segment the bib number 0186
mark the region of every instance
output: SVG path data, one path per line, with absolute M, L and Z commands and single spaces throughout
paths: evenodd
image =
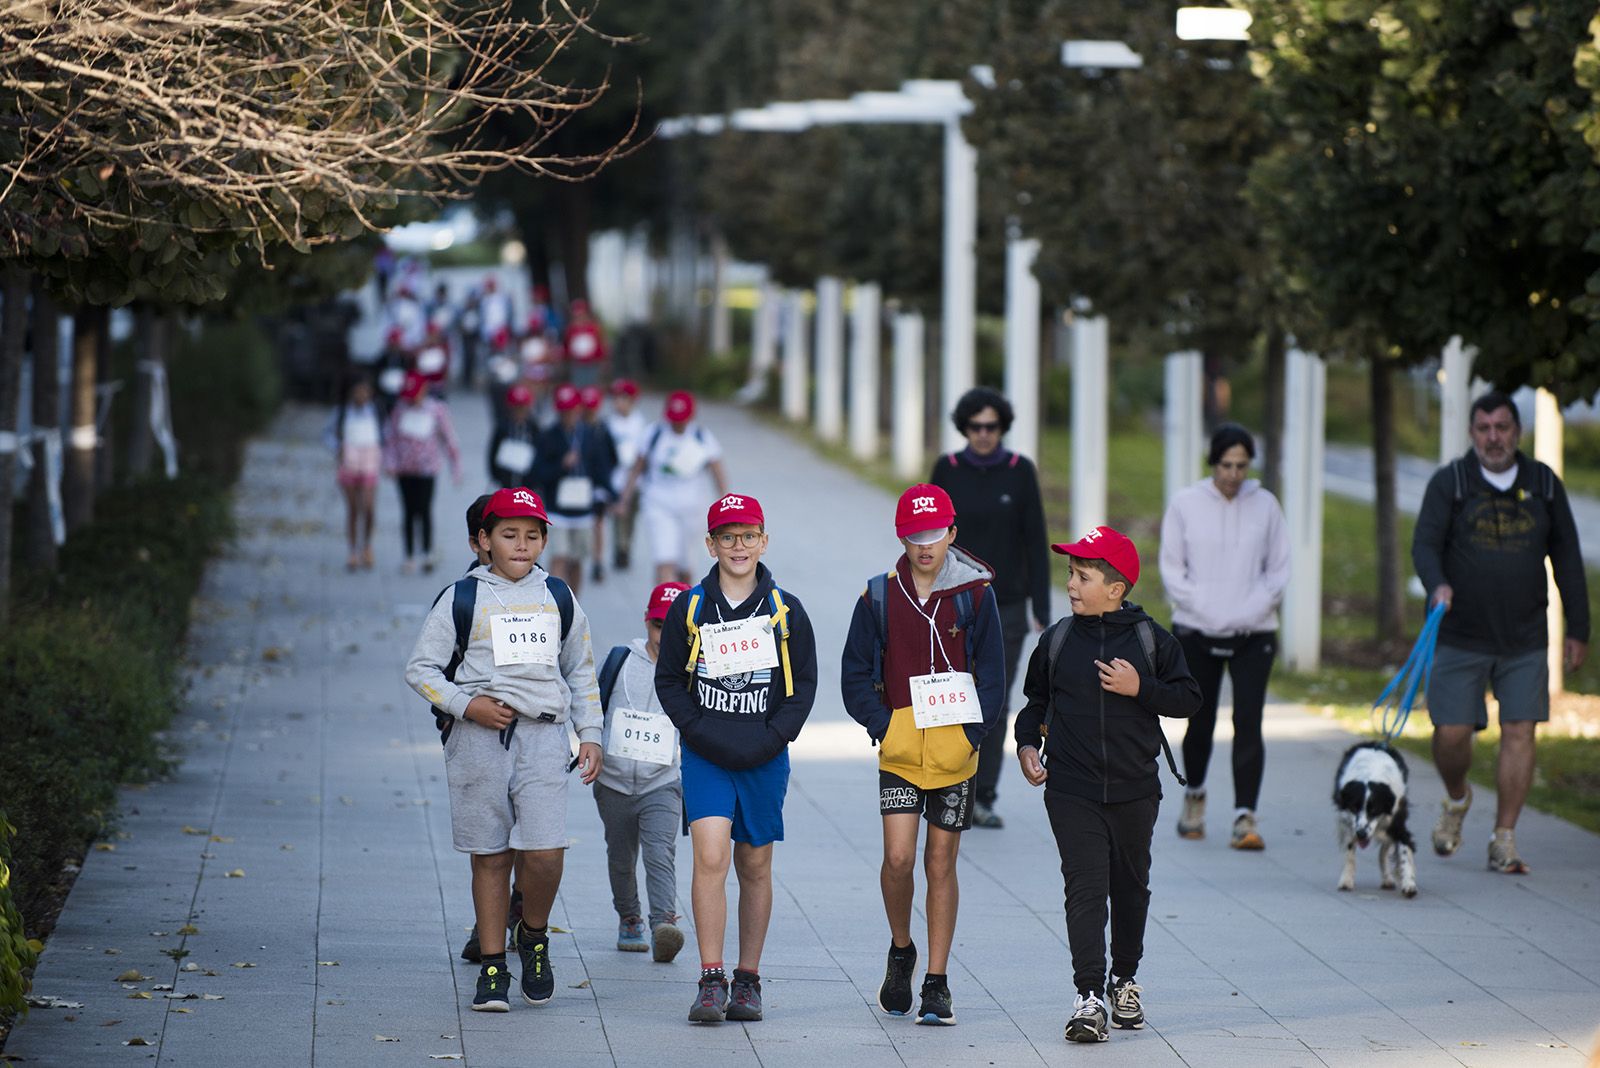
M 553 666 L 557 664 L 560 650 L 559 617 L 555 613 L 537 612 L 533 613 L 507 613 L 491 618 L 491 633 L 496 667 L 520 664 L 538 664 Z

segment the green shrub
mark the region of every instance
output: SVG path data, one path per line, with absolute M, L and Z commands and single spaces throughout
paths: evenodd
M 26 1007 L 25 997 L 30 986 L 23 974 L 35 963 L 41 944 L 27 937 L 21 914 L 13 899 L 10 870 L 8 864 L 10 857 L 9 841 L 15 830 L 5 819 L 4 813 L 0 810 L 0 1014 L 24 1013 Z

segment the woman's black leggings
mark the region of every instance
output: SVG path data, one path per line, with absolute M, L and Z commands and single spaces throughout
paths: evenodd
M 408 558 L 415 555 L 419 534 L 421 552 L 426 555 L 432 551 L 432 504 L 436 477 L 429 475 L 399 475 L 397 481 L 402 503 L 402 528 L 405 554 Z
M 1203 788 L 1211 755 L 1223 672 L 1228 671 L 1233 685 L 1233 725 L 1232 764 L 1236 808 L 1256 809 L 1264 770 L 1263 713 L 1268 681 L 1276 651 L 1276 633 L 1260 632 L 1229 638 L 1213 638 L 1185 628 L 1177 632 L 1190 672 L 1199 684 L 1202 694 L 1202 708 L 1190 719 L 1182 746 L 1185 773 L 1190 789 Z

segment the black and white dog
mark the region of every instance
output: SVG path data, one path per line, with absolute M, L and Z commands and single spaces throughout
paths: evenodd
M 1400 754 L 1382 742 L 1363 742 L 1350 747 L 1344 754 L 1336 775 L 1333 798 L 1338 814 L 1338 834 L 1345 856 L 1338 889 L 1346 891 L 1355 888 L 1356 846 L 1366 847 L 1374 837 L 1380 842 L 1379 861 L 1382 889 L 1394 889 L 1397 881 L 1405 898 L 1416 896 L 1414 842 L 1406 825 L 1408 768 Z

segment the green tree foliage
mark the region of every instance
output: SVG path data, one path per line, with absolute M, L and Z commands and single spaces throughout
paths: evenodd
M 26 1010 L 25 997 L 30 986 L 23 973 L 34 966 L 41 945 L 27 937 L 22 917 L 13 899 L 11 884 L 9 840 L 16 832 L 0 812 L 0 1013 L 20 1013 Z

